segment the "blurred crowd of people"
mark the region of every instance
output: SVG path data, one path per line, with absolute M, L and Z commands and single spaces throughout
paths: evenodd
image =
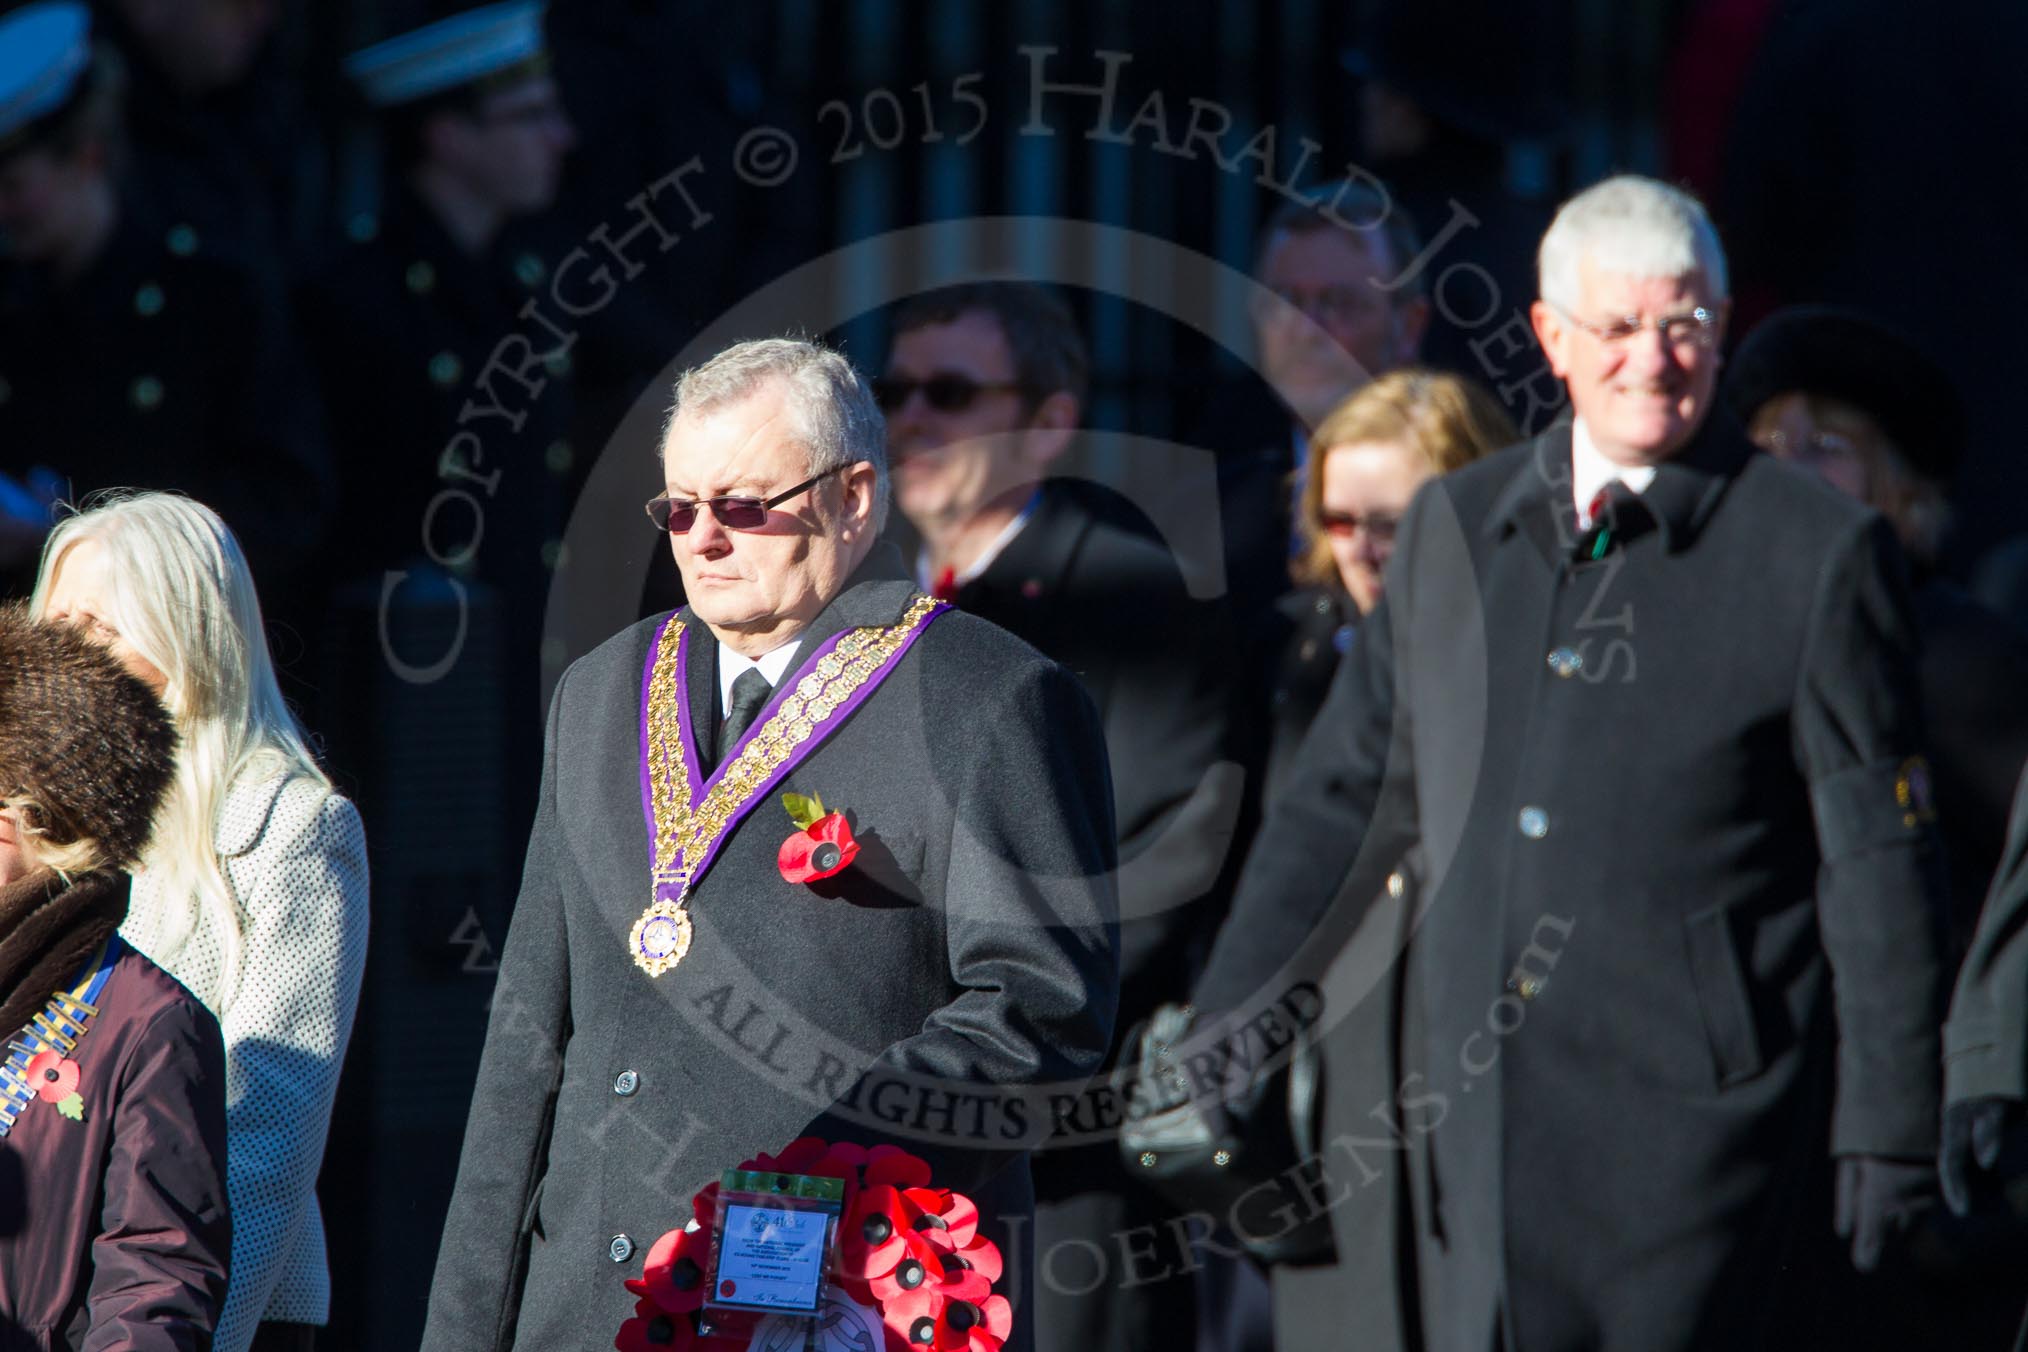
M 1735 981 L 1742 1028 L 1710 1026 L 1717 1090 L 1810 1095 L 1817 1036 L 1856 1035 L 1849 983 L 1948 989 L 1968 951 L 2002 1022 L 2024 1014 L 2004 954 L 2024 909 L 2019 784 L 2028 761 L 2028 638 L 2006 546 L 1969 556 L 1953 532 L 1953 480 L 1989 441 L 1993 402 L 1898 316 L 1847 305 L 1784 305 L 1764 284 L 1798 218 L 1741 231 L 1755 285 L 1734 290 L 1701 207 L 1652 183 L 1626 208 L 1700 229 L 1690 263 L 1635 267 L 1588 235 L 1551 285 L 1550 213 L 1501 182 L 1501 116 L 1368 51 L 1350 63 L 1371 82 L 1363 137 L 1386 175 L 1320 183 L 1263 213 L 1250 249 L 1253 396 L 1220 410 L 1215 491 L 1177 534 L 1081 458 L 1094 375 L 1076 299 L 1019 281 L 979 281 L 910 296 L 885 316 L 889 345 L 863 368 L 886 422 L 898 543 L 922 591 L 996 623 L 1078 676 L 1097 710 L 1113 775 L 1121 929 L 1115 1067 L 1143 1056 L 1138 1030 L 1192 1002 L 1223 1014 L 1265 977 L 1267 935 L 1302 940 L 1332 897 L 1299 915 L 1294 871 L 1358 880 L 1357 916 L 1311 955 L 1328 1017 L 1254 1093 L 1246 1129 L 1313 1159 L 1427 1074 L 1431 1001 L 1480 1012 L 1503 989 L 1547 1025 L 1542 976 L 1495 974 L 1489 995 L 1400 959 L 1418 930 L 1450 868 L 1425 834 L 1383 860 L 1290 857 L 1346 822 L 1371 829 L 1382 778 L 1402 653 L 1454 657 L 1428 599 L 1408 627 L 1404 585 L 1434 594 L 1495 547 L 1430 524 L 1437 479 L 1591 588 L 1643 548 L 1688 549 L 1751 453 L 1802 468 L 1885 522 L 1879 549 L 1839 580 L 1848 519 L 1787 477 L 1738 510 L 1737 545 L 1769 559 L 1641 591 L 1637 616 L 1577 638 L 1531 633 L 1525 658 L 1488 654 L 1487 745 L 1549 737 L 1596 758 L 1605 785 L 1644 759 L 1688 787 L 1655 839 L 1583 831 L 1619 868 L 1569 865 L 1571 888 L 1616 889 L 1705 848 L 1707 830 L 1760 890 L 1685 927 L 1698 982 Z M 168 672 L 173 728 L 125 803 L 186 800 L 195 863 L 111 846 L 130 825 L 81 813 L 89 902 L 104 870 L 137 864 L 128 966 L 91 931 L 111 978 L 174 1008 L 204 1078 L 264 1085 L 304 1121 L 290 1133 L 247 1107 L 192 1128 L 201 1212 L 231 1183 L 234 1226 L 197 1225 L 192 1250 L 256 1294 L 226 1303 L 219 1348 L 306 1346 L 334 1309 L 312 1179 L 363 979 L 362 1040 L 375 1045 L 359 820 L 332 782 L 358 797 L 367 826 L 459 822 L 413 867 L 376 836 L 375 918 L 412 948 L 499 942 L 540 770 L 544 615 L 591 459 L 718 310 L 821 239 L 802 225 L 718 230 L 676 271 L 643 267 L 700 213 L 669 150 L 730 119 L 721 96 L 674 85 L 639 54 L 682 47 L 674 15 L 509 1 L 454 13 L 358 50 L 342 68 L 376 147 L 371 211 L 340 212 L 323 148 L 339 139 L 275 73 L 273 0 L 39 0 L 0 13 L 0 583 L 50 620 L 154 615 L 143 658 L 240 633 L 239 667 Z M 1634 1347 L 1676 1308 L 1666 1284 L 1750 1252 L 1831 1304 L 1752 1334 L 1998 1349 L 2021 1327 L 2028 1207 L 1982 1176 L 2022 1177 L 2019 1065 L 1964 1088 L 1943 1140 L 1948 1206 L 1933 1198 L 1935 1139 L 1851 1120 L 1800 1160 L 1715 1109 L 1706 1232 L 1583 1223 L 1645 1175 L 1596 1116 L 1541 1110 L 1558 1150 L 1509 1161 L 1505 1241 L 1554 1235 L 1508 1270 L 1552 1293 L 1533 1306 L 1512 1290 L 1491 1347 Z M 1359 1158 L 1359 1186 L 1301 1236 L 1184 1227 L 1192 1188 L 1106 1139 L 1036 1157 L 1036 1346 L 1228 1351 L 1464 1347 L 1459 1327 L 1428 1312 L 1460 1289 L 1427 1162 L 1392 1147 Z M 1540 404 L 1430 290 L 1432 252 L 1535 304 L 1528 328 L 1576 410 L 1534 442 L 1561 457 L 1560 508 L 1478 502 Z M 1783 1166 L 1875 1279 L 1855 1288 L 1738 1219 L 1765 1177 L 1731 1168 Z M 463 1116 L 427 1123 L 408 1279 L 413 1335 Z M 120 681 L 12 614 L 0 622 L 0 664 L 64 661 L 105 718 L 147 722 Z M 174 613 L 176 548 L 224 558 L 215 631 Z M 92 571 L 86 615 L 75 604 L 91 541 L 163 512 L 153 548 L 113 557 L 148 586 Z M 1582 1022 L 1539 1076 L 1543 1095 L 1582 1094 L 1581 1053 L 1612 1058 L 1613 1036 Z M 1659 1150 L 1704 1150 L 1694 1124 L 1662 1118 L 1645 1084 L 1614 1101 Z M 1654 1244 L 1645 1273 L 1600 1296 L 1585 1244 Z M 1630 473 L 1613 454 L 1684 407 L 1651 447 L 1719 483 Z M 205 764 L 209 784 L 152 782 L 225 716 L 240 728 Z M 1852 924 L 1891 935 L 1927 906 L 1940 937 L 1898 967 Z M 157 498 L 67 518 L 102 489 L 183 493 L 217 513 L 187 520 Z M 445 673 L 473 695 L 455 723 L 402 719 Z M 1768 38 L 1768 60 L 1795 62 L 1798 36 L 1751 5 L 1711 6 Z M 1563 841 L 1583 808 L 1528 801 L 1517 839 Z M 478 1053 L 473 1023 L 446 1038 L 447 1100 L 462 1103 Z M 246 862 L 264 830 L 310 839 L 314 868 Z M 1456 624 L 1535 599 L 1495 570 Z M 662 565 L 622 584 L 646 615 L 681 602 Z M 1820 862 L 1838 914 L 1773 901 Z M 253 970 L 307 995 L 280 1012 L 236 991 Z M 1585 1183 L 1586 1143 L 1618 1195 L 1547 1213 Z M 303 940 L 282 918 L 310 886 L 335 899 Z M 341 1284 L 365 1236 L 334 1215 L 331 1268 Z M 1752 773 L 1764 794 L 1699 798 L 1703 777 Z M 241 958 L 311 942 L 310 974 Z M 279 1066 L 264 1017 L 317 1046 Z M 1868 663 L 1908 656 L 1915 708 Z M 1719 648 L 1671 670 L 1670 627 Z M 1884 1022 L 1941 1021 L 1918 990 Z M 1827 623 L 1806 587 L 1858 597 Z M 1388 568 L 1421 509 L 1418 564 Z M 1589 689 L 1614 703 L 1579 715 L 1554 702 Z M 1448 852 L 1483 826 L 1458 802 Z M 1580 920 L 1573 946 L 1611 942 L 1605 921 Z M 162 885 L 201 899 L 179 925 Z M 401 768 L 424 753 L 442 764 L 426 785 Z M 179 1004 L 142 952 L 204 1006 Z M 467 886 L 441 882 L 471 840 Z M 20 876 L 0 871 L 0 928 Z M 1216 544 L 1216 587 L 1190 563 Z M 223 715 L 189 692 L 225 684 Z M 1479 213 L 1448 248 L 1460 201 Z M 1610 970 L 1631 998 L 1643 968 Z

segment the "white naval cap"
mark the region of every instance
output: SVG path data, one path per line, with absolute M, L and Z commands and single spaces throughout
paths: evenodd
M 62 106 L 74 94 L 91 63 L 90 16 L 86 5 L 68 0 L 46 0 L 24 6 L 0 18 L 0 149 L 14 135 Z
M 344 72 L 358 84 L 369 105 L 385 108 L 404 104 L 544 60 L 546 52 L 541 23 L 546 0 L 506 0 L 453 15 L 355 52 L 343 62 Z

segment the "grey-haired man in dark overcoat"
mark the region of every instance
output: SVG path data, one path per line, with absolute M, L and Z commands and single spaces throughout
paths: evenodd
M 1092 705 L 1070 674 L 999 629 L 923 597 L 879 532 L 887 503 L 883 425 L 866 385 L 841 357 L 811 343 L 774 339 L 732 347 L 680 379 L 661 454 L 665 488 L 649 514 L 669 534 L 689 605 L 618 634 L 567 670 L 551 701 L 543 787 L 435 1279 L 425 1349 L 608 1349 L 634 1302 L 621 1280 L 639 1274 L 643 1249 L 689 1218 L 691 1193 L 724 1170 L 803 1135 L 898 1144 L 930 1161 L 935 1185 L 971 1195 L 1008 1264 L 999 1288 L 1015 1302 L 1013 1349 L 1028 1343 L 1032 1193 L 1025 1151 L 1051 1132 L 1050 1112 L 1098 1068 L 1111 1036 L 1118 977 L 1113 821 L 1103 739 Z M 794 814 L 816 802 L 839 817 L 819 844 Z
M 1921 748 L 1912 621 L 1895 540 L 1886 522 L 1803 472 L 1753 450 L 1712 397 L 1729 303 L 1724 256 L 1701 206 L 1665 184 L 1620 176 L 1572 198 L 1543 239 L 1533 330 L 1570 395 L 1574 419 L 1425 487 L 1402 522 L 1384 601 L 1362 626 L 1285 794 L 1271 810 L 1198 993 L 1199 1079 L 1220 1079 L 1219 1034 L 1276 1041 L 1273 1002 L 1332 952 L 1405 849 L 1419 844 L 1430 863 L 1427 903 L 1407 952 L 1419 993 L 1417 1073 L 1374 1112 L 1373 1131 L 1325 1144 L 1326 1206 L 1356 1194 L 1360 1152 L 1409 1146 L 1426 1344 L 1435 1352 L 1817 1347 L 1853 1266 L 1868 1267 L 1933 1182 L 1938 1106 L 1943 888 Z

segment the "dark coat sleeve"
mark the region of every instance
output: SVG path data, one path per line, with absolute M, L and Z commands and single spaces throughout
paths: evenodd
M 1944 1032 L 1944 1073 L 1946 1102 L 1991 1097 L 2028 1101 L 2028 771 L 2024 773 L 2015 794 L 2012 820 L 2000 869 L 1983 910 L 1970 949 L 1959 974 Z
M 1398 682 L 1395 635 L 1410 601 L 1410 568 L 1399 563 L 1389 571 L 1387 594 L 1361 623 L 1352 647 L 1338 666 L 1330 693 L 1251 847 L 1231 908 L 1193 995 L 1198 1008 L 1210 1016 L 1234 1012 L 1256 996 L 1276 1000 L 1289 982 L 1316 978 L 1379 894 L 1387 875 L 1415 839 L 1411 719 L 1403 686 Z M 1412 558 L 1420 520 L 1432 496 L 1427 490 L 1416 497 L 1404 519 L 1398 556 Z
M 1244 778 L 1240 767 L 1225 761 L 1232 696 L 1228 685 L 1230 634 L 1223 605 L 1192 601 L 1169 560 L 1163 559 L 1166 574 L 1130 591 L 1143 613 L 1113 617 L 1108 643 L 1115 656 L 1103 714 L 1105 741 L 1112 767 L 1119 839 L 1122 934 L 1123 1018 L 1144 1016 L 1150 998 L 1177 998 L 1182 977 L 1201 950 L 1201 932 L 1212 920 L 1197 903 L 1213 891 L 1234 840 Z
M 564 847 L 558 824 L 555 788 L 557 724 L 570 674 L 566 672 L 552 699 L 545 739 L 543 780 L 519 893 L 500 966 L 455 1188 L 445 1222 L 423 1342 L 424 1349 L 506 1348 L 512 1345 L 526 1263 L 529 1227 L 544 1168 L 565 1050 L 570 1038 L 568 954 L 559 870 Z
M 226 1176 L 225 1060 L 218 1022 L 203 1006 L 180 992 L 139 1035 L 122 1070 L 98 1232 L 92 1244 L 93 1273 L 88 1297 L 89 1325 L 82 1352 L 206 1352 L 228 1287 L 231 1238 Z
M 1821 860 L 1816 892 L 1819 928 L 1833 977 L 1839 1048 L 1832 1153 L 1927 1157 L 1935 1150 L 1939 1099 L 1939 1024 L 1945 980 L 1945 881 L 1928 804 L 1927 774 L 1917 756 L 1922 745 L 1914 625 L 1896 544 L 1884 521 L 1868 517 L 1830 555 L 1819 578 L 1794 706 L 1794 748 L 1810 789 Z
M 1100 1069 L 1112 1038 L 1119 983 L 1118 924 L 1111 789 L 1096 710 L 1078 682 L 1056 664 L 1036 661 L 1013 673 L 1001 701 L 969 721 L 968 746 L 949 751 L 961 767 L 951 783 L 956 795 L 944 902 L 952 999 L 926 1017 L 920 1032 L 887 1047 L 845 1101 L 864 1103 L 882 1080 L 897 1076 L 942 1091 L 972 1085 L 1011 1090 L 1077 1087 Z M 929 1162 L 939 1185 L 972 1192 L 1015 1156 L 963 1146 L 946 1150 L 909 1143 Z M 823 1138 L 880 1143 L 863 1125 L 827 1115 L 806 1130 Z

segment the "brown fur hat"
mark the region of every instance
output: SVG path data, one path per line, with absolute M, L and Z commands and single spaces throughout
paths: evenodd
M 171 717 L 145 684 L 127 672 L 107 650 L 70 626 L 32 620 L 22 605 L 0 606 L 0 796 L 29 800 L 28 824 L 58 846 L 87 839 L 98 843 L 106 864 L 130 866 L 146 846 L 156 813 L 172 781 L 177 738 Z

